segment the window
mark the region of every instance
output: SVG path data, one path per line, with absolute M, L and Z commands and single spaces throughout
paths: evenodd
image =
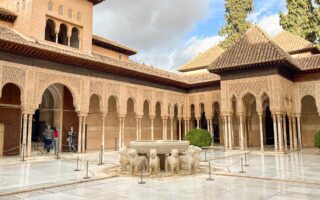
M 45 40 L 53 42 L 56 42 L 55 25 L 55 24 L 53 20 L 49 19 L 48 19 L 46 23 L 45 32 Z
M 19 12 L 20 8 L 20 2 L 17 2 L 16 5 L 16 12 Z
M 22 10 L 25 10 L 26 5 L 25 0 L 22 0 Z
M 70 46 L 75 48 L 79 48 L 80 44 L 79 46 L 79 30 L 77 28 L 73 28 L 72 30 L 72 34 L 70 40 Z
M 48 7 L 48 11 L 53 11 L 53 2 L 51 1 L 49 1 Z
M 62 15 L 63 15 L 64 9 L 62 5 L 60 5 L 59 8 L 59 14 Z
M 77 14 L 77 21 L 79 21 L 80 23 L 81 19 L 81 13 L 79 11 Z
M 72 17 L 73 13 L 72 9 L 69 9 L 68 12 L 68 18 L 72 19 L 73 15 Z
M 61 44 L 66 45 L 67 47 L 68 43 L 67 30 L 68 30 L 66 25 L 65 24 L 62 24 L 61 23 L 60 28 L 58 36 L 58 43 Z

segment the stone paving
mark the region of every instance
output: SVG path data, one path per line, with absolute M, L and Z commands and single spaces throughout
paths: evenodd
M 72 184 L 29 192 L 7 196 L 0 196 L 0 200 L 5 199 L 28 199 L 32 200 L 45 199 L 123 199 L 211 199 L 313 199 L 319 199 L 320 191 L 320 174 L 319 170 L 320 162 L 320 155 L 319 150 L 312 149 L 301 152 L 296 152 L 288 154 L 267 155 L 251 154 L 248 158 L 249 165 L 243 169 L 247 172 L 245 174 L 239 173 L 240 169 L 239 161 L 241 157 L 237 151 L 208 150 L 206 157 L 213 160 L 211 161 L 212 165 L 219 165 L 214 175 L 214 181 L 207 181 L 208 174 L 201 174 L 181 177 L 153 178 L 146 178 L 146 185 L 137 185 L 138 177 L 126 177 L 124 176 L 82 183 Z M 73 171 L 76 163 L 73 156 L 60 160 L 54 160 L 32 161 L 20 164 L 0 164 L 0 171 L 1 180 L 0 185 L 0 192 L 17 191 L 29 188 L 35 188 L 40 185 L 51 186 L 60 183 L 69 183 L 83 180 L 84 172 L 77 173 Z M 112 166 L 117 161 L 117 154 L 114 152 L 108 152 L 105 156 L 106 166 L 101 167 Z M 92 162 L 96 162 L 97 158 L 96 153 L 82 155 Z M 226 167 L 234 163 L 237 163 L 229 167 L 230 173 Z M 100 167 L 94 164 L 93 168 L 97 169 Z M 204 167 L 207 163 L 201 162 Z M 101 177 L 100 173 L 94 176 Z M 205 157 L 204 152 L 201 157 Z

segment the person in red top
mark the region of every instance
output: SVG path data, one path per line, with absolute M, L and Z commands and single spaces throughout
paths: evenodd
M 59 138 L 59 134 L 55 127 L 53 127 L 53 142 L 55 150 L 55 154 L 59 153 L 58 152 L 59 147 L 58 144 Z

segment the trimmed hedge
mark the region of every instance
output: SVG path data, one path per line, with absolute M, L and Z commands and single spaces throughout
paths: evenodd
M 317 133 L 316 133 L 314 142 L 315 146 L 315 147 L 320 148 L 320 131 Z
M 190 145 L 201 147 L 205 147 L 210 146 L 212 141 L 211 134 L 207 131 L 203 129 L 191 129 L 187 134 L 186 138 L 190 143 Z

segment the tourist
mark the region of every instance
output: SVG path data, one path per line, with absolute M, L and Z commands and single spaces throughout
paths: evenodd
M 50 125 L 49 124 L 43 133 L 44 139 L 45 148 L 47 151 L 47 153 L 50 153 L 50 149 L 52 144 L 53 136 L 53 132 Z
M 76 131 L 75 133 L 74 128 L 75 127 L 71 126 L 69 131 L 68 132 L 68 136 L 67 140 L 69 148 L 69 152 L 76 152 L 75 141 L 76 143 Z
M 59 138 L 59 134 L 56 128 L 54 126 L 53 128 L 53 143 L 55 150 L 55 155 L 59 154 L 58 153 L 59 146 L 58 145 Z

